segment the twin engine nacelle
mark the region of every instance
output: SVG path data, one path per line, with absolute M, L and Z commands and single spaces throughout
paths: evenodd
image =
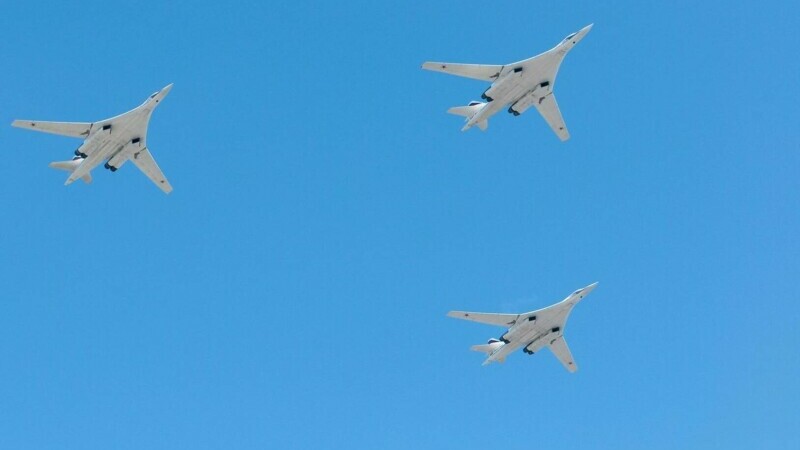
M 515 324 L 499 339 L 507 343 L 512 340 L 519 338 L 526 332 L 531 329 L 524 325 L 525 323 L 532 322 L 536 321 L 537 317 L 535 315 L 519 318 Z
M 118 169 L 127 161 L 128 155 L 123 151 L 119 151 L 121 152 L 116 153 L 113 157 L 108 160 L 104 167 L 112 171 L 116 171 Z
M 517 80 L 521 78 L 522 74 L 522 67 L 512 69 L 512 71 L 496 81 L 481 95 L 481 98 L 490 102 L 497 98 L 498 98 L 507 93 L 514 87 L 514 83 L 510 80 Z

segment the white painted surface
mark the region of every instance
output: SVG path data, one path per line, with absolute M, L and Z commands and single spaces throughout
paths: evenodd
M 591 29 L 591 24 L 581 30 L 568 36 L 552 49 L 534 57 L 507 65 L 491 65 L 427 62 L 422 65 L 423 69 L 469 78 L 493 82 L 481 97 L 488 101 L 486 105 L 473 111 L 463 109 L 464 107 L 451 108 L 448 112 L 465 116 L 466 124 L 462 129 L 463 132 L 476 125 L 483 130 L 487 128 L 489 118 L 511 104 L 510 113 L 522 114 L 532 106 L 536 108 L 560 140 L 567 141 L 570 136 L 552 91 L 560 65 L 566 55 Z M 472 115 L 465 115 L 466 112 L 472 112 Z
M 532 354 L 547 346 L 568 371 L 573 372 L 577 371 L 577 365 L 574 360 L 563 336 L 564 329 L 568 318 L 573 308 L 577 304 L 595 288 L 598 283 L 594 283 L 586 287 L 575 291 L 560 302 L 545 308 L 521 314 L 508 314 L 486 313 L 459 311 L 450 311 L 446 316 L 490 325 L 508 327 L 507 331 L 501 335 L 499 342 L 490 340 L 488 344 L 472 346 L 471 350 L 483 352 L 487 354 L 484 365 L 494 362 L 503 362 L 508 355 L 518 349 L 523 348 L 526 353 Z
M 172 187 L 166 179 L 147 148 L 146 141 L 148 124 L 154 110 L 166 96 L 172 88 L 172 84 L 154 93 L 139 107 L 118 116 L 92 123 L 50 122 L 23 120 L 15 120 L 11 126 L 37 131 L 71 137 L 85 138 L 78 151 L 83 157 L 70 161 L 51 163 L 51 167 L 71 171 L 65 184 L 68 185 L 80 178 L 87 182 L 91 181 L 91 171 L 105 161 L 106 165 L 118 169 L 128 160 L 133 158 L 136 166 L 160 189 L 166 193 L 172 192 Z

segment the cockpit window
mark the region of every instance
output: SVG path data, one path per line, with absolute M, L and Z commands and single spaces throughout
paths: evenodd
M 573 33 L 569 35 L 564 39 L 566 41 L 571 39 L 577 35 L 577 33 Z
M 159 92 L 157 92 L 153 93 L 150 97 L 151 99 L 155 97 L 158 93 Z

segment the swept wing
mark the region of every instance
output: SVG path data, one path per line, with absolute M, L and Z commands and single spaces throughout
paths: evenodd
M 533 104 L 545 120 L 561 141 L 565 141 L 569 139 L 570 136 L 562 116 L 554 95 L 552 93 L 541 99 L 542 100 Z
M 498 326 L 509 327 L 513 325 L 520 316 L 517 314 L 505 314 L 485 313 L 458 311 L 451 311 L 446 315 L 449 317 L 461 319 L 486 324 Z
M 573 373 L 577 371 L 577 365 L 574 360 L 563 336 L 560 336 L 548 346 L 555 356 L 569 372 Z
M 504 66 L 500 65 L 461 64 L 457 63 L 433 62 L 425 62 L 422 66 L 423 69 L 445 73 L 468 78 L 492 82 L 496 80 L 501 73 Z
M 89 136 L 93 123 L 67 122 L 54 122 L 40 121 L 16 120 L 12 122 L 12 126 L 41 132 L 65 136 L 72 137 L 85 138 Z
M 142 150 L 133 154 L 130 159 L 157 187 L 167 194 L 174 190 L 158 166 L 148 148 Z

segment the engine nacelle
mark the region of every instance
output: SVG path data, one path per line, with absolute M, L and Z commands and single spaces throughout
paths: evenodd
M 543 101 L 545 97 L 551 93 L 552 89 L 549 81 L 543 81 L 532 90 L 528 92 L 509 107 L 508 112 L 516 116 L 517 116 L 523 113 L 532 106 L 539 104 Z
M 488 101 L 492 101 L 496 98 L 500 98 L 509 92 L 515 87 L 515 83 L 511 80 L 519 80 L 522 75 L 522 67 L 511 70 L 512 71 L 493 83 L 480 97 Z
M 125 152 L 121 151 L 116 154 L 106 163 L 111 169 L 113 171 L 120 168 L 128 159 L 128 155 Z
M 86 141 L 82 144 L 76 149 L 74 153 L 75 157 L 78 157 L 84 159 L 88 156 L 85 152 L 84 154 L 84 149 L 86 146 Z
M 501 340 L 507 343 L 514 339 L 521 338 L 523 334 L 529 330 L 530 328 L 524 324 L 536 321 L 537 317 L 538 316 L 533 315 L 525 317 L 520 317 L 517 321 L 505 334 L 501 336 Z

